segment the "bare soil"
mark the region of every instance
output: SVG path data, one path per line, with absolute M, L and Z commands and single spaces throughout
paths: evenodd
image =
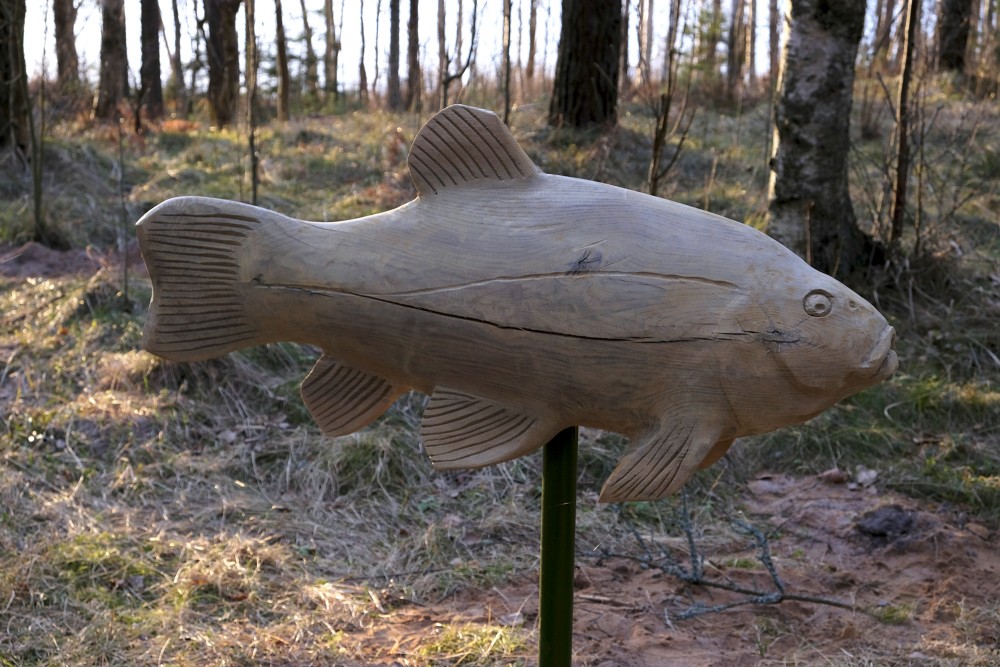
M 697 605 L 716 606 L 748 599 L 746 595 L 683 582 L 641 556 L 641 549 L 622 547 L 620 556 L 577 555 L 573 664 L 592 667 L 798 665 L 1000 665 L 1000 553 L 995 529 L 968 518 L 957 508 L 918 500 L 881 488 L 878 479 L 835 474 L 800 479 L 776 473 L 756 475 L 738 503 L 751 523 L 768 533 L 772 559 L 788 596 L 825 598 L 849 607 L 787 599 L 777 604 L 750 604 L 681 621 L 681 615 Z M 418 651 L 430 635 L 465 624 L 518 627 L 527 638 L 522 662 L 534 665 L 537 618 L 538 577 L 520 574 L 490 589 L 467 588 L 439 602 L 422 604 L 402 601 L 359 624 L 341 627 L 344 645 L 353 645 L 352 659 L 363 656 L 363 664 L 409 666 L 431 664 Z M 119 264 L 114 255 L 85 250 L 60 252 L 29 244 L 18 247 L 0 247 L 0 274 L 23 278 L 90 273 Z M 705 550 L 705 578 L 762 591 L 774 591 L 774 582 L 747 540 L 733 540 L 728 548 Z M 686 538 L 649 538 L 683 563 L 691 559 Z M 134 246 L 129 248 L 130 264 L 141 271 L 143 266 Z
M 712 667 L 774 664 L 897 665 L 1000 665 L 1000 560 L 994 531 L 981 524 L 964 520 L 963 514 L 878 489 L 775 474 L 760 476 L 750 484 L 744 507 L 755 524 L 777 529 L 771 540 L 773 560 L 788 594 L 826 598 L 855 606 L 855 610 L 801 601 L 746 606 L 681 621 L 674 617 L 696 603 L 711 606 L 736 601 L 746 596 L 687 584 L 635 560 L 622 558 L 578 563 L 576 575 L 574 665 L 649 667 L 667 665 Z M 514 622 L 533 627 L 537 620 L 537 577 L 528 577 L 488 590 L 468 590 L 440 604 L 399 609 L 372 628 L 358 629 L 356 640 L 386 656 L 372 664 L 409 665 L 407 651 L 440 624 Z M 771 577 L 759 563 L 750 566 L 754 553 L 714 553 L 706 564 L 706 577 L 771 590 Z
M 113 251 L 102 251 L 89 247 L 83 249 L 55 250 L 36 242 L 31 242 L 19 245 L 0 244 L 0 276 L 15 278 L 48 277 L 67 275 L 91 275 L 100 269 L 121 265 L 120 253 Z M 128 243 L 128 259 L 130 270 L 139 275 L 147 275 L 136 240 Z

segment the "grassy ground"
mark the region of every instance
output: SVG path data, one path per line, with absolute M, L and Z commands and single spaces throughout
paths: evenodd
M 538 568 L 539 455 L 480 471 L 436 475 L 421 454 L 415 433 L 424 398 L 407 396 L 370 430 L 335 440 L 321 437 L 298 398 L 298 385 L 317 354 L 293 343 L 273 345 L 198 364 L 172 365 L 140 351 L 142 318 L 149 296 L 148 280 L 123 276 L 119 261 L 91 274 L 0 278 L 0 454 L 0 665 L 373 664 L 384 658 L 352 637 L 357 628 L 372 628 L 396 606 L 437 601 L 462 590 L 483 590 Z M 1000 323 L 997 171 L 1000 121 L 996 110 L 976 105 L 978 154 L 966 156 L 969 104 L 943 99 L 934 166 L 942 183 L 959 173 L 969 195 L 952 211 L 937 188 L 920 236 L 927 252 L 912 264 L 858 288 L 877 302 L 900 332 L 901 370 L 893 380 L 846 401 L 809 424 L 744 442 L 728 460 L 700 475 L 691 499 L 700 522 L 739 508 L 735 488 L 761 467 L 811 475 L 835 466 L 852 473 L 862 466 L 878 470 L 881 481 L 917 497 L 954 505 L 988 523 L 1000 518 Z M 179 124 L 139 138 L 76 128 L 53 139 L 47 152 L 46 217 L 73 247 L 124 243 L 137 216 L 167 196 L 197 194 L 248 200 L 243 135 Z M 397 206 L 414 195 L 405 175 L 405 148 L 424 118 L 371 112 L 305 120 L 260 129 L 261 205 L 310 220 L 347 219 Z M 664 196 L 754 223 L 765 211 L 767 108 L 758 106 L 736 113 L 699 113 Z M 645 109 L 636 102 L 615 132 L 604 136 L 546 128 L 535 106 L 514 114 L 514 133 L 543 169 L 641 189 L 653 123 Z M 674 500 L 609 507 L 596 505 L 596 493 L 625 443 L 618 436 L 586 431 L 581 451 L 579 558 L 596 558 L 631 541 L 633 525 L 648 533 L 679 535 Z M 531 628 L 501 623 L 438 627 L 407 648 L 408 664 L 522 664 L 534 652 Z M 861 218 L 878 220 L 878 199 L 872 195 L 882 144 L 860 143 L 854 160 Z M 30 231 L 30 202 L 9 186 L 0 218 L 0 235 L 10 241 L 25 240 Z

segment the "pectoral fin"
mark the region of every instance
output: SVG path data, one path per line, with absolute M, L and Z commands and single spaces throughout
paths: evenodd
M 382 378 L 360 370 L 342 365 L 324 354 L 317 362 L 302 384 L 301 393 L 306 406 L 324 434 L 331 436 L 346 435 L 367 426 L 387 410 L 398 396 L 404 392 L 406 388 L 394 386 Z
M 707 468 L 720 459 L 726 454 L 734 442 L 736 438 L 728 438 L 717 441 L 711 449 L 698 465 L 699 470 Z
M 494 464 L 527 454 L 542 446 L 560 430 L 556 421 L 530 415 L 519 409 L 460 392 L 439 387 L 435 391 L 423 416 L 421 435 L 429 457 L 435 469 L 442 470 L 480 467 Z
M 698 468 L 700 464 L 714 453 L 718 434 L 712 430 L 695 423 L 674 422 L 664 428 L 651 431 L 631 447 L 612 472 L 601 490 L 600 502 L 617 502 L 661 499 L 679 490 Z

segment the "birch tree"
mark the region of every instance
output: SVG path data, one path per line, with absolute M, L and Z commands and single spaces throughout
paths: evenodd
M 848 190 L 849 127 L 856 57 L 864 26 L 865 0 L 842 0 L 835 2 L 820 0 L 791 0 L 779 78 L 779 97 L 775 115 L 775 148 L 771 163 L 768 232 L 819 270 L 835 275 L 848 273 L 865 261 L 865 237 L 857 226 Z

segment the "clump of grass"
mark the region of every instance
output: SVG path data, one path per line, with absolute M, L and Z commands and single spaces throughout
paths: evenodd
M 916 376 L 900 373 L 891 381 L 869 389 L 847 400 L 806 424 L 748 440 L 741 449 L 752 459 L 751 465 L 794 470 L 802 474 L 816 474 L 833 466 L 850 471 L 862 465 L 879 471 L 882 482 L 916 496 L 959 503 L 988 518 L 996 519 L 1000 486 L 1000 457 L 996 452 L 995 435 L 1000 413 L 1000 395 L 990 380 L 948 381 L 934 374 Z
M 509 626 L 501 626 L 490 624 L 467 624 L 459 626 L 448 624 L 436 624 L 430 637 L 420 645 L 415 654 L 427 661 L 428 665 L 473 665 L 477 666 L 522 665 L 527 664 L 528 653 L 523 631 Z
M 872 609 L 871 614 L 879 621 L 886 624 L 895 625 L 902 625 L 910 622 L 913 613 L 911 608 L 907 605 L 884 605 Z

